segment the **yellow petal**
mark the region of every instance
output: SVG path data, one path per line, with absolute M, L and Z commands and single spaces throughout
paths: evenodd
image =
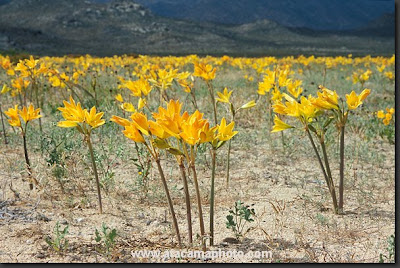
M 71 121 L 62 121 L 58 122 L 57 126 L 65 128 L 75 127 L 79 124 L 77 122 Z

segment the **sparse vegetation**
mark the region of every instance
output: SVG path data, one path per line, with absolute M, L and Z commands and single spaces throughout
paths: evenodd
M 2 131 L 6 136 L 0 134 L 0 218 L 7 224 L 0 224 L 0 230 L 8 235 L 1 241 L 1 250 L 10 254 L 0 256 L 3 262 L 54 261 L 113 262 L 164 261 L 148 258 L 138 260 L 130 252 L 143 249 L 222 250 L 272 250 L 274 258 L 261 260 L 253 258 L 228 261 L 275 262 L 392 262 L 394 245 L 388 248 L 378 241 L 394 232 L 394 119 L 394 84 L 390 77 L 381 72 L 393 72 L 395 57 L 305 57 L 264 58 L 206 57 L 191 55 L 186 57 L 116 56 L 112 58 L 83 57 L 29 57 L 17 62 L 6 56 L 0 56 L 1 106 L 4 112 Z M 25 172 L 29 169 L 36 181 L 31 189 Z M 46 241 L 51 250 L 40 244 L 44 234 L 51 233 Z M 231 230 L 239 244 L 227 238 L 227 229 Z M 25 162 L 23 133 L 30 166 Z M 93 226 L 101 226 L 96 232 L 93 242 Z M 346 143 L 341 142 L 344 124 Z M 274 132 L 291 128 L 283 134 Z

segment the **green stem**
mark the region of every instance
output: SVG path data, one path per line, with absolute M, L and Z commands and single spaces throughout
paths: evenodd
M 209 90 L 210 97 L 212 102 L 214 114 L 214 118 L 215 124 L 216 125 L 218 124 L 217 113 L 216 100 L 215 102 L 214 90 L 212 84 L 208 81 L 206 81 L 208 90 Z
M 192 245 L 193 243 L 192 226 L 191 213 L 191 209 L 190 198 L 187 180 L 186 176 L 185 167 L 183 163 L 183 162 L 182 158 L 179 163 L 180 173 L 181 171 L 181 176 L 183 181 L 185 198 L 187 213 L 188 234 L 189 238 L 189 244 Z
M 37 80 L 33 79 L 33 84 L 35 95 L 36 106 L 38 106 L 35 108 L 39 108 L 40 106 L 39 96 L 38 91 L 38 84 L 37 86 L 36 81 Z M 39 119 L 39 125 L 40 133 L 44 132 L 43 131 L 42 128 L 42 124 L 41 117 Z M 42 145 L 42 141 L 41 140 L 41 145 Z M 40 146 L 42 147 L 44 146 Z
M 332 184 L 330 184 L 328 176 L 320 156 L 310 132 L 309 129 L 306 129 L 306 130 L 314 151 L 317 157 L 319 164 L 324 176 L 326 182 L 330 193 L 332 198 L 333 205 L 335 213 L 336 213 L 337 209 L 337 205 L 336 196 L 334 190 L 334 188 L 332 192 L 330 185 Z
M 269 125 L 269 133 L 270 133 L 272 129 L 274 122 L 273 124 L 272 112 L 271 99 L 271 95 L 270 91 L 268 92 L 267 93 L 267 101 L 268 109 Z
M 228 143 L 227 161 L 227 165 L 226 178 L 226 186 L 229 187 L 230 173 L 230 159 L 231 147 L 231 143 L 232 139 L 230 139 Z
M 160 159 L 155 155 L 155 159 L 159 172 L 164 188 L 166 195 L 169 207 L 170 212 L 172 216 L 173 221 L 173 225 L 175 230 L 179 245 L 180 248 L 182 248 L 182 246 L 180 234 L 178 225 L 171 197 L 170 196 L 168 188 L 164 174 L 160 163 Z
M 7 136 L 6 134 L 6 130 L 4 122 L 2 109 L 1 107 L 1 103 L 0 105 L 0 114 L 2 125 L 4 139 L 4 143 L 7 144 L 8 144 Z
M 22 132 L 23 140 L 24 152 L 25 160 L 27 168 L 28 175 L 29 181 L 29 186 L 30 190 L 33 190 L 33 186 L 32 173 L 30 162 L 27 149 L 27 145 L 25 132 L 24 131 Z
M 100 184 L 98 176 L 97 167 L 95 161 L 93 149 L 90 137 L 90 133 L 86 138 L 87 143 L 89 148 L 89 150 L 91 157 L 92 165 L 94 172 L 96 181 L 98 197 L 99 207 L 99 211 L 101 215 L 103 213 L 102 206 L 101 193 L 100 188 Z
M 215 184 L 215 179 L 216 159 L 216 149 L 213 148 L 211 152 L 212 152 L 212 173 L 211 180 L 210 207 L 210 245 L 213 246 L 214 244 L 214 204 Z
M 194 88 L 193 90 L 192 88 L 190 93 L 192 97 L 194 106 L 195 106 L 195 109 L 198 110 L 198 107 L 195 95 Z
M 343 198 L 344 192 L 344 148 L 345 136 L 344 134 L 345 128 L 344 124 L 340 129 L 340 172 L 339 191 L 339 207 L 338 209 L 340 214 L 344 213 L 343 212 L 343 208 L 344 202 Z
M 334 209 L 335 214 L 338 214 L 338 208 L 336 196 L 335 188 L 332 177 L 331 171 L 327 154 L 326 149 L 325 142 L 324 144 L 323 136 L 320 141 L 324 159 L 326 169 L 328 177 L 328 187 L 332 197 Z
M 205 232 L 203 215 L 201 201 L 200 189 L 199 188 L 197 175 L 195 165 L 195 160 L 193 150 L 193 145 L 191 148 L 191 158 L 190 167 L 192 171 L 193 175 L 193 178 L 195 186 L 197 202 L 199 214 L 200 227 L 200 231 L 202 243 L 203 251 L 207 250 L 206 249 L 206 245 L 204 242 L 204 238 Z

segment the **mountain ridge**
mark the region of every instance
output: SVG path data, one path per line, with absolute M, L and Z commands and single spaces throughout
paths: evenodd
M 382 53 L 390 54 L 394 53 L 394 38 L 380 37 L 358 36 L 353 32 L 341 38 L 339 32 L 322 33 L 317 30 L 308 35 L 301 31 L 283 26 L 273 21 L 265 19 L 250 23 L 239 25 L 224 25 L 207 22 L 202 23 L 184 20 L 179 20 L 158 16 L 142 5 L 130 0 L 116 0 L 106 3 L 97 3 L 75 0 L 70 1 L 62 0 L 47 1 L 43 0 L 14 0 L 6 4 L 0 5 L 0 38 L 0 50 L 22 50 L 30 53 L 56 55 L 69 54 L 90 54 L 103 56 L 108 55 L 133 53 L 138 54 L 198 54 L 263 55 L 272 54 L 276 55 L 299 54 L 340 54 L 351 53 L 355 54 Z

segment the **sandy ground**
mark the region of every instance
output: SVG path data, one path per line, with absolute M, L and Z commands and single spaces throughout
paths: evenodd
M 217 171 L 216 187 L 215 244 L 210 250 L 235 250 L 247 253 L 251 251 L 272 251 L 272 258 L 258 258 L 247 255 L 235 259 L 224 256 L 220 258 L 159 258 L 155 257 L 139 258 L 131 256 L 133 251 L 146 249 L 166 251 L 178 249 L 160 180 L 155 167 L 152 171 L 148 194 L 145 198 L 139 188 L 133 187 L 136 170 L 134 166 L 120 161 L 113 166 L 116 181 L 115 186 L 108 194 L 103 192 L 103 214 L 98 214 L 96 189 L 84 159 L 71 163 L 64 194 L 38 155 L 32 154 L 34 173 L 42 186 L 41 190 L 29 191 L 23 164 L 23 153 L 17 148 L 3 147 L 0 157 L 0 233 L 0 263 L 33 262 L 378 262 L 380 253 L 387 254 L 387 238 L 394 233 L 395 221 L 395 181 L 394 146 L 381 141 L 370 144 L 367 151 L 376 151 L 376 156 L 355 156 L 346 163 L 345 215 L 334 215 L 326 187 L 310 147 L 293 146 L 283 149 L 276 135 L 273 148 L 264 138 L 255 137 L 256 146 L 239 150 L 233 142 L 231 178 L 230 186 L 226 188 L 224 161 L 226 149 L 219 151 L 218 161 L 221 165 Z M 235 235 L 225 227 L 226 218 L 235 201 L 239 199 L 255 208 L 255 221 L 246 225 L 245 229 L 251 228 L 240 242 L 230 239 Z M 163 162 L 174 201 L 183 241 L 187 242 L 186 213 L 181 182 L 171 158 Z M 51 249 L 45 241 L 46 236 L 54 236 L 53 228 L 58 220 L 62 227 L 69 225 L 68 248 L 59 254 Z M 108 226 L 117 230 L 116 244 L 109 255 L 105 254 L 103 244 L 95 242 L 95 228 L 100 229 L 103 222 Z M 200 166 L 198 170 L 203 197 L 206 230 L 208 230 L 210 172 Z M 199 231 L 199 226 L 194 187 L 190 177 L 189 184 L 191 193 L 195 243 L 193 249 L 200 249 L 200 240 L 195 238 Z M 333 175 L 337 182 L 338 174 L 336 170 Z M 18 192 L 18 198 L 11 188 Z

